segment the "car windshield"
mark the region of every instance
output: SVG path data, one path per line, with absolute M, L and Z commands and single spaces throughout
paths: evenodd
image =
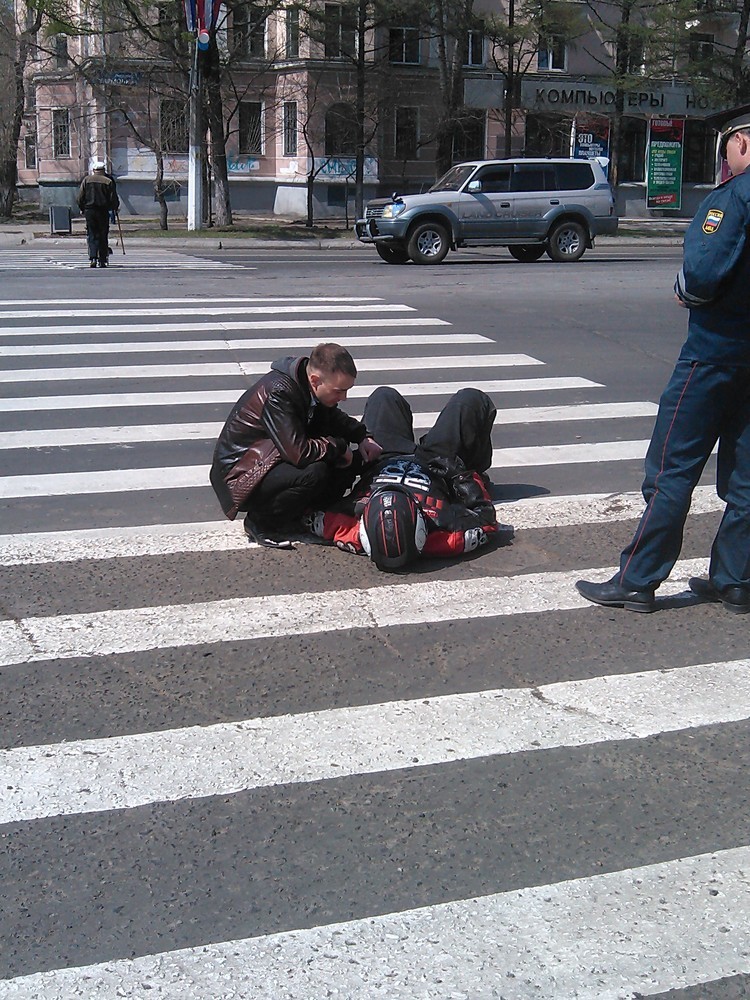
M 439 179 L 429 190 L 430 192 L 449 191 L 458 191 L 467 179 L 476 169 L 476 164 L 464 164 L 455 166 Z

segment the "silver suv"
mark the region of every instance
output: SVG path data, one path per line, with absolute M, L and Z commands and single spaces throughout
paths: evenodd
M 365 218 L 356 222 L 356 233 L 361 242 L 374 244 L 379 256 L 388 263 L 438 264 L 449 251 L 471 246 L 507 246 L 512 256 L 520 262 L 534 262 L 546 252 L 553 261 L 570 262 L 579 260 L 597 235 L 615 235 L 618 223 L 613 193 L 605 175 L 606 159 L 523 159 L 467 162 L 454 166 L 424 194 L 406 195 L 371 201 L 366 207 Z

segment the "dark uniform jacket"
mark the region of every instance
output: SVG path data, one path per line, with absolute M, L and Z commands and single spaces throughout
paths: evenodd
M 702 203 L 685 236 L 683 269 L 678 276 L 675 286 L 676 294 L 690 309 L 687 339 L 680 356 L 681 360 L 706 362 L 721 365 L 750 366 L 750 239 L 750 168 L 718 186 Z
M 116 192 L 116 186 L 113 180 L 103 173 L 95 172 L 84 178 L 79 188 L 77 202 L 79 208 L 83 213 L 87 210 L 98 209 L 109 211 L 117 211 L 119 207 L 119 199 Z
M 233 519 L 266 473 L 278 463 L 285 462 L 301 469 L 315 462 L 324 461 L 334 464 L 345 452 L 350 442 L 360 443 L 367 434 L 365 426 L 336 407 L 328 407 L 318 404 L 311 392 L 307 376 L 307 357 L 285 357 L 272 364 L 271 371 L 243 394 L 233 408 L 216 443 L 210 477 L 211 482 L 227 517 Z

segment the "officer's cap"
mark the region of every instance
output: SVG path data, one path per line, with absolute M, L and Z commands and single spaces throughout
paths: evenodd
M 723 158 L 726 153 L 727 142 L 732 135 L 738 131 L 745 129 L 750 129 L 750 103 L 726 110 L 710 116 L 705 119 L 708 125 L 721 133 L 720 138 L 720 154 Z

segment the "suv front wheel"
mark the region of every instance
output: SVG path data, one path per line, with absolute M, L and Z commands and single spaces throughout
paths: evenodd
M 574 262 L 580 259 L 585 252 L 587 244 L 587 234 L 585 229 L 579 222 L 565 221 L 556 226 L 549 235 L 547 251 L 549 257 L 556 262 Z
M 409 256 L 415 264 L 437 264 L 443 261 L 449 250 L 449 239 L 447 230 L 440 223 L 424 222 L 416 225 L 410 235 L 407 247 Z

